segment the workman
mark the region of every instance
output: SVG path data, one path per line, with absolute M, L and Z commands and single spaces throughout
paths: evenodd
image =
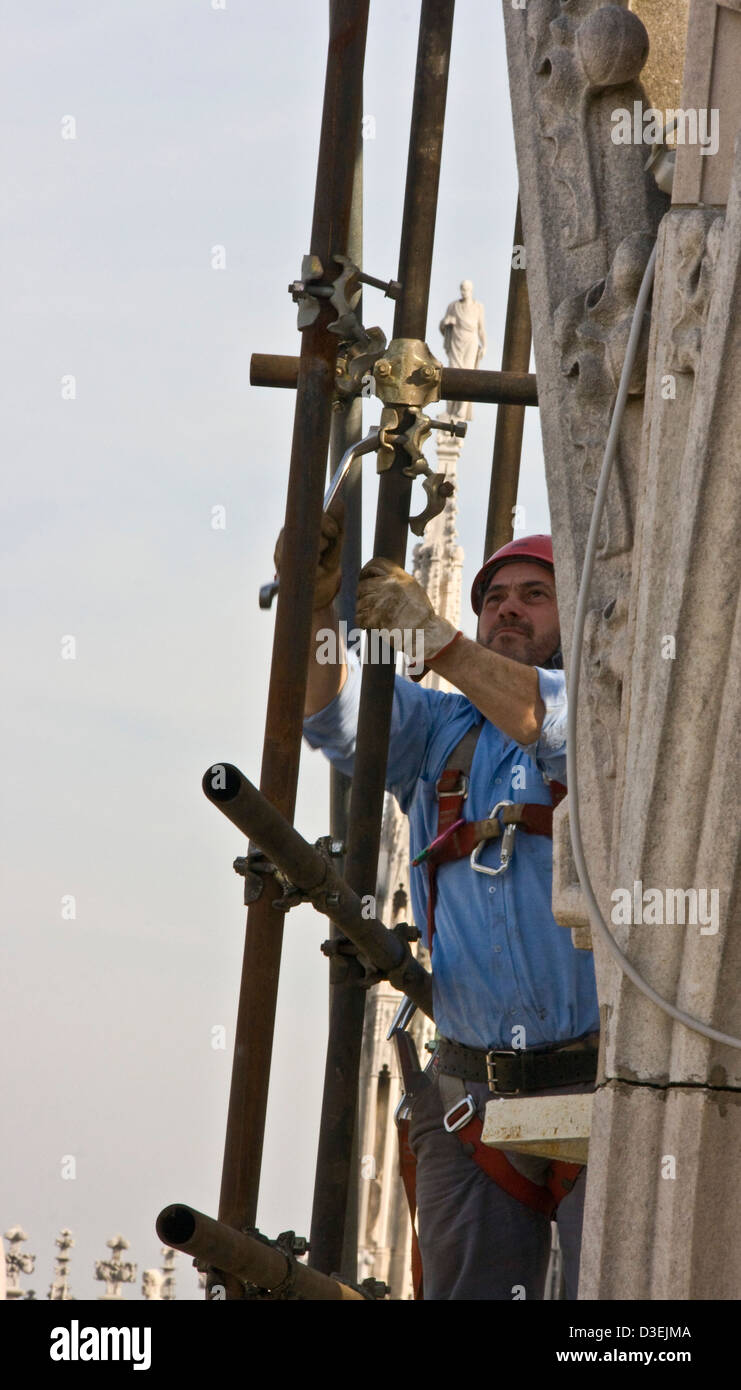
M 436 614 L 423 588 L 399 566 L 379 557 L 361 570 L 357 611 L 358 627 L 415 632 L 424 643 L 424 663 L 463 693 L 443 693 L 396 676 L 386 783 L 410 821 L 411 855 L 423 859 L 410 873 L 414 921 L 430 930 L 435 1021 L 441 1040 L 431 1068 L 435 1080 L 415 1093 L 408 1137 L 417 1161 L 416 1197 L 425 1300 L 542 1299 L 551 1245 L 551 1218 L 558 1221 L 566 1298 L 576 1298 L 586 1168 L 484 1147 L 478 1140 L 486 1103 L 498 1095 L 580 1094 L 594 1090 L 599 1019 L 592 954 L 573 948 L 570 932 L 557 924 L 551 912 L 552 846 L 549 821 L 566 777 L 566 700 L 551 538 L 533 535 L 507 544 L 488 560 L 474 580 L 471 600 L 479 622 L 474 642 Z M 309 664 L 304 736 L 346 774 L 352 775 L 361 677 L 360 663 L 352 653 L 327 662 L 326 628 L 338 631 L 332 601 L 340 585 L 341 520 L 325 513 L 315 594 L 314 652 L 325 656 Z M 470 851 L 445 859 L 458 832 L 449 825 L 448 798 L 458 822 L 505 821 L 515 802 L 523 824 L 480 843 L 472 865 Z M 444 849 L 423 854 L 436 839 Z

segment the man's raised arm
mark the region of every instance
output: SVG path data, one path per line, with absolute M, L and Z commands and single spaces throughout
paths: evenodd
M 518 744 L 528 746 L 539 738 L 545 713 L 536 668 L 508 658 L 468 639 L 450 623 L 436 614 L 425 591 L 417 581 L 398 566 L 383 558 L 374 558 L 361 571 L 356 622 L 363 627 L 409 630 L 423 635 L 425 664 L 446 678 L 465 694 L 487 719 Z
M 540 695 L 538 677 L 535 667 L 511 660 L 460 634 L 440 652 L 424 657 L 428 666 L 458 688 L 487 719 L 521 746 L 527 746 L 538 741 L 546 709 Z
M 315 714 L 326 707 L 336 696 L 344 685 L 347 678 L 347 668 L 341 646 L 338 619 L 331 603 L 325 607 L 314 610 L 304 712 L 305 718 Z M 333 659 L 325 661 L 320 659 L 323 652 L 328 652 Z M 333 636 L 327 641 L 329 632 Z

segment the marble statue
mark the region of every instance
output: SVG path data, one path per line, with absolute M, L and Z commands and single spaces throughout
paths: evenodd
M 461 293 L 460 298 L 450 303 L 439 326 L 443 339 L 449 367 L 461 369 L 474 369 L 478 367 L 486 351 L 486 338 L 484 306 L 473 297 L 473 283 L 469 280 L 463 280 L 460 286 Z M 472 420 L 471 402 L 447 401 L 447 410 L 450 417 L 463 420 Z

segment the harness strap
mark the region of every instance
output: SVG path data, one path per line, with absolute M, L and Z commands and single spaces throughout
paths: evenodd
M 449 754 L 445 767 L 437 783 L 438 811 L 437 839 L 462 821 L 463 806 L 468 793 L 468 785 L 475 749 L 483 727 L 483 722 L 471 727 Z M 427 945 L 431 953 L 435 928 L 434 920 L 437 890 L 435 868 L 428 863 Z M 416 865 L 424 859 L 424 854 L 411 862 Z
M 464 1126 L 455 1132 L 465 1151 L 485 1174 L 509 1195 L 551 1220 L 561 1200 L 571 1191 L 583 1165 L 553 1159 L 545 1175 L 545 1185 L 536 1184 L 523 1175 L 508 1161 L 504 1151 L 481 1144 L 482 1120 L 475 1114 Z M 408 1118 L 399 1121 L 398 1128 L 399 1151 L 399 1170 L 410 1212 L 412 1236 L 411 1255 L 413 1293 L 415 1301 L 423 1301 L 423 1270 L 416 1224 L 416 1160 L 409 1141 L 410 1122 Z M 439 1080 L 442 1096 L 449 1090 L 452 1078 L 448 1082 L 441 1076 Z
M 427 934 L 428 951 L 432 952 L 437 892 L 436 873 L 440 865 L 469 856 L 481 841 L 498 838 L 507 824 L 514 824 L 528 833 L 552 836 L 553 811 L 567 793 L 567 787 L 555 781 L 550 782 L 551 806 L 540 803 L 517 803 L 503 808 L 496 818 L 467 823 L 462 816 L 476 746 L 483 728 L 483 722 L 471 727 L 450 753 L 437 784 L 438 802 L 438 820 L 436 838 L 412 862 L 415 866 L 425 862 L 428 873 Z
M 477 1114 L 469 1122 L 456 1132 L 461 1143 L 469 1148 L 470 1156 L 480 1169 L 502 1189 L 525 1205 L 551 1219 L 561 1201 L 571 1189 L 583 1165 L 553 1160 L 546 1174 L 546 1184 L 542 1187 L 528 1179 L 510 1164 L 504 1151 L 481 1144 L 481 1136 L 483 1125 Z
M 468 792 L 468 785 L 475 749 L 483 727 L 483 722 L 471 727 L 451 752 L 437 784 L 438 802 L 438 822 L 437 835 L 439 836 L 451 827 L 461 816 L 464 802 Z
M 415 1301 L 423 1301 L 423 1275 L 421 1255 L 415 1222 L 416 1214 L 416 1160 L 409 1141 L 410 1122 L 408 1118 L 399 1121 L 398 1126 L 399 1160 L 399 1171 L 410 1211 L 412 1239 L 411 1256 L 413 1293 Z
M 516 803 L 504 807 L 496 817 L 472 822 L 460 818 L 446 829 L 412 862 L 416 865 L 423 862 L 438 867 L 442 864 L 469 856 L 480 842 L 499 838 L 508 824 L 514 824 L 528 833 L 552 836 L 552 821 L 554 804 L 549 806 L 541 803 Z M 552 788 L 561 784 L 551 783 Z
M 444 1072 L 439 1075 L 438 1082 L 443 1105 L 446 1109 L 445 1128 L 459 1139 L 466 1153 L 489 1178 L 510 1195 L 530 1208 L 551 1219 L 562 1199 L 570 1192 L 583 1165 L 553 1159 L 545 1173 L 545 1184 L 541 1185 L 530 1180 L 509 1162 L 503 1150 L 485 1145 L 481 1141 L 483 1124 L 462 1081 Z M 455 1112 L 460 1109 L 461 1114 L 459 1120 Z

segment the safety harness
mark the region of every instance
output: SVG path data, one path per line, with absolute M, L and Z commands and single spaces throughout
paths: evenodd
M 481 1143 L 482 1125 L 475 1103 L 462 1082 L 488 1078 L 491 1091 L 501 1094 L 523 1094 L 536 1089 L 594 1078 L 596 1067 L 596 1050 L 589 1046 L 580 1052 L 559 1050 L 559 1060 L 554 1069 L 554 1054 L 480 1051 L 443 1039 L 438 1050 L 439 1087 L 445 1108 L 444 1128 L 458 1137 L 467 1155 L 503 1190 L 539 1214 L 552 1218 L 560 1202 L 572 1188 L 583 1165 L 553 1160 L 546 1171 L 544 1186 L 531 1181 L 511 1165 L 504 1152 Z M 553 811 L 566 794 L 566 787 L 555 781 L 550 782 L 551 804 L 498 802 L 484 821 L 464 821 L 462 814 L 468 791 L 474 752 L 484 724 L 473 726 L 453 750 L 437 783 L 438 818 L 436 838 L 411 862 L 427 866 L 429 890 L 427 920 L 429 950 L 433 949 L 438 868 L 445 864 L 468 856 L 473 869 L 495 876 L 505 872 L 512 858 L 516 828 L 531 834 L 552 836 Z M 413 1235 L 412 1268 L 415 1298 L 422 1298 L 422 1267 L 414 1223 L 416 1208 L 416 1161 L 409 1142 L 409 1115 L 399 1118 L 400 1171 L 410 1209 Z M 478 864 L 478 856 L 486 841 L 502 837 L 501 863 L 496 870 Z M 514 1084 L 512 1071 L 506 1090 L 497 1074 L 497 1061 L 518 1063 L 520 1085 Z M 539 1078 L 531 1064 L 529 1085 L 521 1062 L 540 1056 L 550 1066 L 550 1076 Z
M 566 794 L 566 787 L 555 781 L 550 782 L 551 806 L 540 803 L 517 803 L 507 800 L 498 801 L 486 819 L 471 822 L 463 819 L 462 810 L 467 797 L 474 752 L 484 724 L 480 723 L 470 728 L 450 754 L 436 786 L 438 805 L 438 822 L 435 839 L 411 862 L 416 866 L 423 863 L 427 866 L 429 890 L 427 914 L 428 948 L 431 953 L 435 928 L 436 886 L 437 870 L 442 865 L 468 856 L 474 868 L 494 876 L 506 871 L 512 858 L 515 831 L 518 827 L 530 834 L 552 836 L 553 811 Z M 499 837 L 503 840 L 499 869 L 492 870 L 478 864 L 478 856 L 485 842 Z

